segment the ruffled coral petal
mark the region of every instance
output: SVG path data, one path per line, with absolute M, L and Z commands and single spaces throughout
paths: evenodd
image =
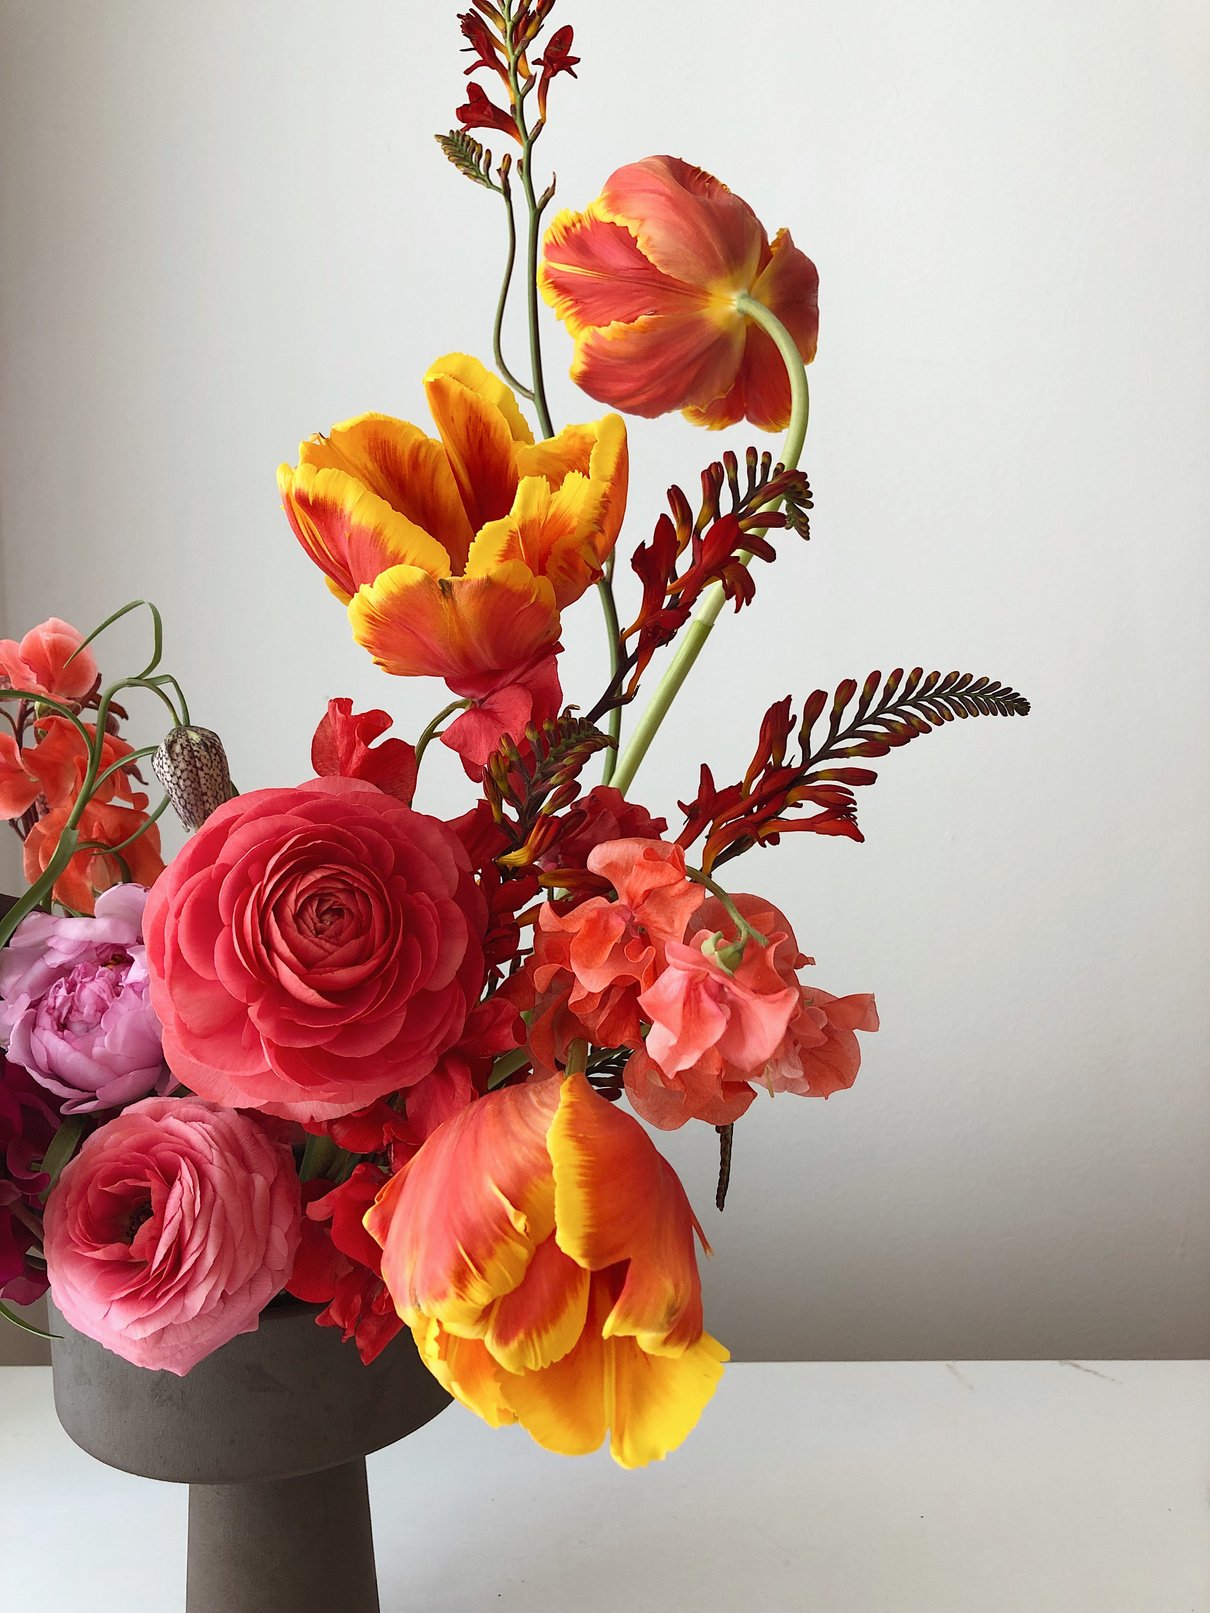
M 278 479 L 284 510 L 301 545 L 325 574 L 333 591 L 345 601 L 388 569 L 400 566 L 414 567 L 435 578 L 449 576 L 450 557 L 437 541 L 344 471 L 301 464 L 296 471 L 285 465 L 279 468 Z
M 653 417 L 689 406 L 705 405 L 729 390 L 742 360 L 745 337 L 743 322 L 731 306 L 720 304 L 683 314 L 645 316 L 630 324 L 619 323 L 582 333 L 577 342 L 570 376 L 589 396 L 641 417 Z
M 30 759 L 28 753 L 22 751 L 11 734 L 0 734 L 0 818 L 11 819 L 21 816 L 38 797 L 42 788 L 38 779 L 27 772 L 25 762 Z
M 443 1388 L 494 1428 L 516 1423 L 516 1414 L 503 1398 L 500 1383 L 500 1370 L 480 1341 L 452 1336 L 437 1321 L 422 1321 L 411 1329 L 421 1358 Z
M 596 1272 L 627 1263 L 621 1290 L 603 1326 L 604 1337 L 623 1335 L 636 1337 L 645 1350 L 671 1354 L 684 1352 L 702 1333 L 702 1304 L 694 1241 L 697 1224 L 679 1179 L 636 1121 L 595 1092 L 583 1074 L 565 1079 L 546 1143 L 554 1170 L 556 1236 L 560 1248 L 581 1266 Z
M 584 1328 L 588 1304 L 590 1275 L 559 1249 L 553 1235 L 537 1246 L 521 1284 L 500 1298 L 493 1307 L 483 1342 L 494 1359 L 509 1373 L 541 1370 L 562 1358 L 574 1347 Z
M 518 444 L 532 443 L 532 435 L 510 390 L 477 360 L 458 353 L 439 360 L 428 370 L 423 384 L 471 530 L 477 533 L 487 522 L 503 517 L 511 507 L 517 486 L 516 456 Z
M 518 562 L 509 562 L 483 577 L 435 579 L 415 566 L 397 566 L 381 574 L 371 585 L 361 588 L 348 607 L 354 637 L 387 672 L 403 676 L 434 675 L 455 683 L 477 675 L 510 669 L 530 663 L 538 652 L 558 640 L 559 620 L 553 586 Z
M 467 515 L 443 445 L 411 423 L 382 414 L 367 413 L 334 426 L 326 436 L 314 437 L 300 446 L 300 464 L 342 470 L 439 542 L 448 553 L 453 571 L 460 571 L 474 532 Z
M 597 206 L 600 216 L 629 228 L 644 256 L 670 279 L 720 295 L 749 288 L 755 280 L 768 249 L 766 233 L 750 206 L 713 175 L 672 156 L 654 156 L 618 169 L 606 182 Z
M 647 1355 L 632 1339 L 613 1338 L 607 1344 L 611 1454 L 622 1468 L 633 1469 L 661 1459 L 680 1445 L 693 1429 L 719 1383 L 729 1352 L 711 1336 L 704 1333 L 693 1346 L 677 1357 Z
M 681 282 L 654 266 L 625 222 L 617 222 L 604 215 L 598 201 L 581 214 L 566 210 L 557 215 L 546 232 L 538 282 L 542 294 L 573 336 L 615 322 L 631 323 L 653 313 L 679 313 L 697 310 L 707 295 L 700 285 Z
M 464 1336 L 483 1336 L 485 1312 L 499 1296 L 517 1287 L 527 1271 L 535 1249 L 552 1234 L 554 1222 L 554 1186 L 544 1137 L 558 1097 L 552 1082 L 505 1089 L 468 1106 L 436 1130 L 397 1176 L 384 1188 L 365 1217 L 366 1229 L 383 1248 L 382 1275 L 400 1314 L 413 1327 L 426 1315 Z

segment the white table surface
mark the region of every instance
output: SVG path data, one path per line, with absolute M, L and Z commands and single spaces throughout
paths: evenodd
M 603 1455 L 574 1461 L 549 1456 L 517 1429 L 492 1431 L 458 1407 L 369 1463 L 384 1613 L 929 1613 L 1210 1613 L 1210 1362 L 979 1363 L 742 1364 L 731 1367 L 695 1435 L 665 1463 L 627 1475 Z M 38 1613 L 176 1613 L 183 1605 L 186 1492 L 109 1470 L 73 1447 L 54 1420 L 48 1368 L 0 1368 L 0 1606 Z

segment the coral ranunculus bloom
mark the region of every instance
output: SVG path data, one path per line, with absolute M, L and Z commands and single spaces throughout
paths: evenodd
M 617 538 L 624 512 L 628 471 L 625 425 L 615 414 L 590 425 L 571 425 L 551 440 L 536 443 L 511 391 L 476 359 L 454 353 L 433 364 L 424 382 L 439 441 L 408 422 L 377 414 L 362 415 L 302 444 L 297 469 L 282 465 L 278 477 L 284 508 L 301 543 L 348 609 L 355 639 L 391 674 L 440 676 L 454 687 L 489 674 L 525 667 L 559 638 L 559 613 L 597 580 Z
M 591 397 L 631 414 L 652 417 L 680 409 L 696 424 L 719 429 L 745 419 L 767 431 L 783 430 L 789 422 L 791 401 L 786 368 L 769 336 L 736 306 L 736 296 L 747 293 L 764 305 L 787 327 L 806 363 L 815 356 L 818 328 L 818 272 L 783 229 L 771 241 L 750 206 L 711 175 L 672 156 L 654 156 L 618 169 L 586 212 L 558 214 L 546 234 L 540 281 L 542 292 L 577 342 L 571 376 Z
M 679 1179 L 637 1122 L 596 1093 L 583 1075 L 500 1090 L 474 1103 L 440 1128 L 381 1192 L 365 1224 L 383 1248 L 382 1275 L 429 1368 L 450 1392 L 495 1427 L 519 1421 L 542 1446 L 563 1454 L 587 1454 L 611 1432 L 611 1453 L 623 1467 L 636 1467 L 666 1455 L 686 1438 L 717 1385 L 728 1352 L 703 1330 L 701 1290 L 693 1238 L 702 1235 Z

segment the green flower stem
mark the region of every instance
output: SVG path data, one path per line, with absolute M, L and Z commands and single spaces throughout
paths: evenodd
M 488 1090 L 493 1090 L 504 1085 L 511 1076 L 530 1063 L 530 1053 L 526 1047 L 520 1047 L 497 1057 L 494 1062 L 487 1081 Z
M 58 1341 L 61 1336 L 40 1329 L 20 1317 L 7 1305 L 0 1301 L 0 1316 L 6 1321 L 23 1331 L 45 1341 Z
M 758 931 L 743 917 L 731 895 L 719 884 L 703 870 L 695 867 L 686 866 L 686 874 L 690 880 L 703 886 L 719 901 L 735 925 L 739 939 L 750 938 L 760 946 L 768 945 L 767 938 Z
M 329 1137 L 316 1134 L 309 1134 L 306 1141 L 299 1170 L 300 1181 L 305 1182 L 327 1175 L 330 1167 L 334 1165 L 340 1151 L 334 1141 Z
M 516 223 L 507 171 L 502 168 L 500 193 L 504 202 L 508 225 L 508 244 L 505 269 L 493 329 L 493 351 L 499 373 L 515 391 L 531 401 L 535 398 L 532 389 L 524 385 L 513 373 L 503 357 L 503 329 L 516 258 L 517 242 Z
M 617 680 L 622 650 L 620 625 L 613 585 L 613 555 L 611 555 L 597 587 L 604 614 L 610 658 L 610 684 Z M 622 719 L 622 706 L 616 703 L 608 714 L 608 731 L 613 747 L 604 752 L 602 785 L 611 785 L 617 763 Z
M 530 353 L 533 381 L 532 396 L 543 438 L 551 438 L 554 432 L 545 392 L 541 352 L 537 275 L 542 211 L 550 198 L 549 190 L 540 202 L 534 188 L 532 176 L 532 148 L 540 129 L 530 134 L 524 108 L 524 97 L 519 78 L 517 53 L 510 42 L 508 50 L 508 70 L 512 104 L 522 147 L 520 170 L 528 212 L 527 249 L 527 310 L 529 329 Z M 513 6 L 507 3 L 504 13 L 510 41 L 512 37 Z
M 416 764 L 418 768 L 428 746 L 438 735 L 444 722 L 455 714 L 468 708 L 473 702 L 468 699 L 459 699 L 452 702 L 436 714 L 420 736 L 416 748 Z
M 721 583 L 714 582 L 704 591 L 697 610 L 686 628 L 681 643 L 636 726 L 613 775 L 613 784 L 624 793 L 630 786 L 664 718 L 701 653 L 726 600 Z M 772 339 L 786 365 L 791 387 L 791 418 L 780 460 L 787 470 L 796 469 L 804 445 L 809 415 L 809 392 L 805 366 L 791 334 L 768 308 L 743 292 L 736 298 L 736 309 L 761 326 Z M 741 554 L 744 565 L 751 561 L 751 552 Z
M 72 1157 L 83 1134 L 85 1123 L 81 1116 L 73 1116 L 64 1120 L 56 1132 L 42 1161 L 42 1170 L 50 1178 L 43 1196 L 44 1201 L 55 1185 L 63 1169 Z

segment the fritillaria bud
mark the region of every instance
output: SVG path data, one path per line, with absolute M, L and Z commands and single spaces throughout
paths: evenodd
M 198 829 L 215 810 L 238 793 L 232 783 L 225 751 L 219 736 L 212 731 L 194 726 L 180 726 L 171 730 L 153 757 L 153 769 L 183 825 L 190 831 Z

